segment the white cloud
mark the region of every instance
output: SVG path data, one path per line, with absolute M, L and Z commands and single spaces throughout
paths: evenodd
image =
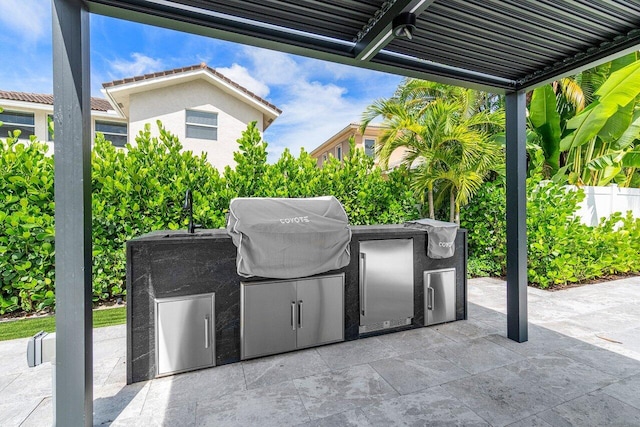
M 244 64 L 237 69 L 270 88 L 273 101 L 283 112 L 280 116 L 266 131 L 265 138 L 269 144 L 269 161 L 276 161 L 287 147 L 296 156 L 302 146 L 308 153 L 318 146 L 350 123 L 360 121 L 362 113 L 366 107 L 385 90 L 389 92 L 388 96 L 395 87 L 399 78 L 390 78 L 384 74 L 320 61 L 253 47 L 243 47 L 243 59 L 237 61 Z M 358 93 L 350 93 L 348 88 L 353 88 L 359 86 Z
M 252 65 L 251 74 L 257 79 L 268 85 L 286 85 L 298 80 L 304 78 L 306 74 L 296 61 L 293 56 L 280 52 L 257 48 L 249 47 L 245 47 L 244 52 L 248 58 Z
M 109 63 L 111 78 L 115 79 L 143 75 L 149 73 L 156 72 L 164 70 L 163 60 L 155 59 L 140 53 L 135 52 L 131 54 L 132 60 L 128 61 L 123 59 L 118 59 L 114 60 Z
M 270 91 L 267 85 L 253 77 L 246 68 L 235 63 L 230 67 L 215 68 L 216 70 L 225 76 L 261 97 L 266 97 Z
M 14 31 L 19 35 L 18 39 L 24 42 L 33 43 L 51 35 L 51 2 L 44 0 L 2 0 L 0 3 L 0 21 L 3 32 Z
M 269 161 L 277 160 L 285 148 L 289 148 L 296 156 L 302 147 L 308 152 L 314 149 L 351 122 L 358 122 L 362 112 L 370 100 L 353 101 L 345 97 L 346 89 L 332 84 L 322 84 L 318 82 L 307 82 L 303 81 L 297 83 L 287 95 L 290 100 L 281 106 L 283 113 L 267 131 L 266 138 L 269 143 Z

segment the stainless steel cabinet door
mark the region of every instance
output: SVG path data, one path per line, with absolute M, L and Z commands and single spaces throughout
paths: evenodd
M 156 356 L 157 376 L 211 366 L 215 365 L 214 302 L 214 293 L 196 296 L 156 299 Z
M 414 317 L 414 306 L 413 295 L 414 291 L 413 252 L 413 239 L 391 239 L 383 240 L 360 241 L 360 324 L 363 325 L 395 319 Z
M 455 269 L 442 269 L 444 270 L 424 271 L 425 300 L 425 308 L 426 314 L 425 319 L 426 325 L 430 325 L 452 321 L 456 320 L 455 306 L 456 300 L 456 273 Z
M 281 281 L 279 282 L 241 283 L 241 355 L 242 359 L 289 351 L 296 348 L 297 312 L 296 281 Z
M 307 347 L 326 343 L 342 341 L 344 337 L 344 275 L 305 279 L 297 282 L 298 321 L 297 342 L 297 348 Z

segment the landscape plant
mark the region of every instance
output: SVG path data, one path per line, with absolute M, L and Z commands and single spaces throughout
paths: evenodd
M 618 213 L 601 220 L 598 226 L 592 227 L 583 224 L 575 214 L 585 194 L 581 189 L 574 191 L 554 181 L 544 179 L 545 158 L 542 150 L 533 151 L 532 166 L 527 184 L 528 281 L 532 285 L 542 288 L 566 285 L 617 274 L 640 273 L 640 219 L 634 219 L 631 213 L 624 215 Z M 469 270 L 472 275 L 495 275 L 504 276 L 506 272 L 506 231 L 504 182 L 499 180 L 483 184 L 475 199 L 474 203 L 463 211 L 462 226 L 469 230 Z
M 638 101 L 640 93 L 640 64 L 635 52 L 581 73 L 537 88 L 532 92 L 529 105 L 529 126 L 533 139 L 542 147 L 547 165 L 546 176 L 553 177 L 557 181 L 567 181 L 571 184 L 601 186 L 614 182 L 621 186 L 640 186 L 640 175 L 637 171 L 640 166 L 640 113 Z
M 449 199 L 450 222 L 460 222 L 460 208 L 467 204 L 490 172 L 501 168 L 504 162 L 501 146 L 495 141 L 496 134 L 504 129 L 504 113 L 499 104 L 494 104 L 494 97 L 487 93 L 408 78 L 398 88 L 392 97 L 376 101 L 365 110 L 361 127 L 362 133 L 373 119 L 381 116 L 384 129 L 376 147 L 376 153 L 383 168 L 387 167 L 392 154 L 400 149 L 405 151 L 401 163 L 410 171 L 412 188 L 420 199 L 426 197 L 429 218 L 434 219 L 437 202 Z

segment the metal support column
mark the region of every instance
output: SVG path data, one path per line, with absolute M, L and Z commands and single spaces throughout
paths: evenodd
M 91 426 L 93 409 L 93 354 L 92 331 L 91 175 L 90 162 L 91 139 L 90 108 L 89 14 L 82 0 L 53 0 L 53 51 L 54 117 L 55 141 L 54 146 L 55 174 L 56 316 L 56 381 L 54 393 L 54 417 L 56 426 Z
M 527 245 L 526 220 L 526 92 L 514 92 L 506 94 L 506 224 L 507 258 L 507 337 L 518 342 L 524 342 L 528 340 L 527 290 Z

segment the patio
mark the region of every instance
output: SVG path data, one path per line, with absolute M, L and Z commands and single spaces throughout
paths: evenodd
M 529 341 L 520 344 L 506 338 L 506 283 L 495 279 L 474 279 L 469 282 L 469 320 L 300 351 L 125 386 L 125 325 L 94 330 L 94 425 L 135 426 L 272 426 L 299 425 L 320 426 L 369 425 L 562 426 L 640 426 L 640 277 L 550 292 L 528 288 L 529 314 Z M 0 343 L 0 418 L 3 426 L 49 426 L 52 422 L 51 364 L 28 369 L 25 359 L 26 339 Z

